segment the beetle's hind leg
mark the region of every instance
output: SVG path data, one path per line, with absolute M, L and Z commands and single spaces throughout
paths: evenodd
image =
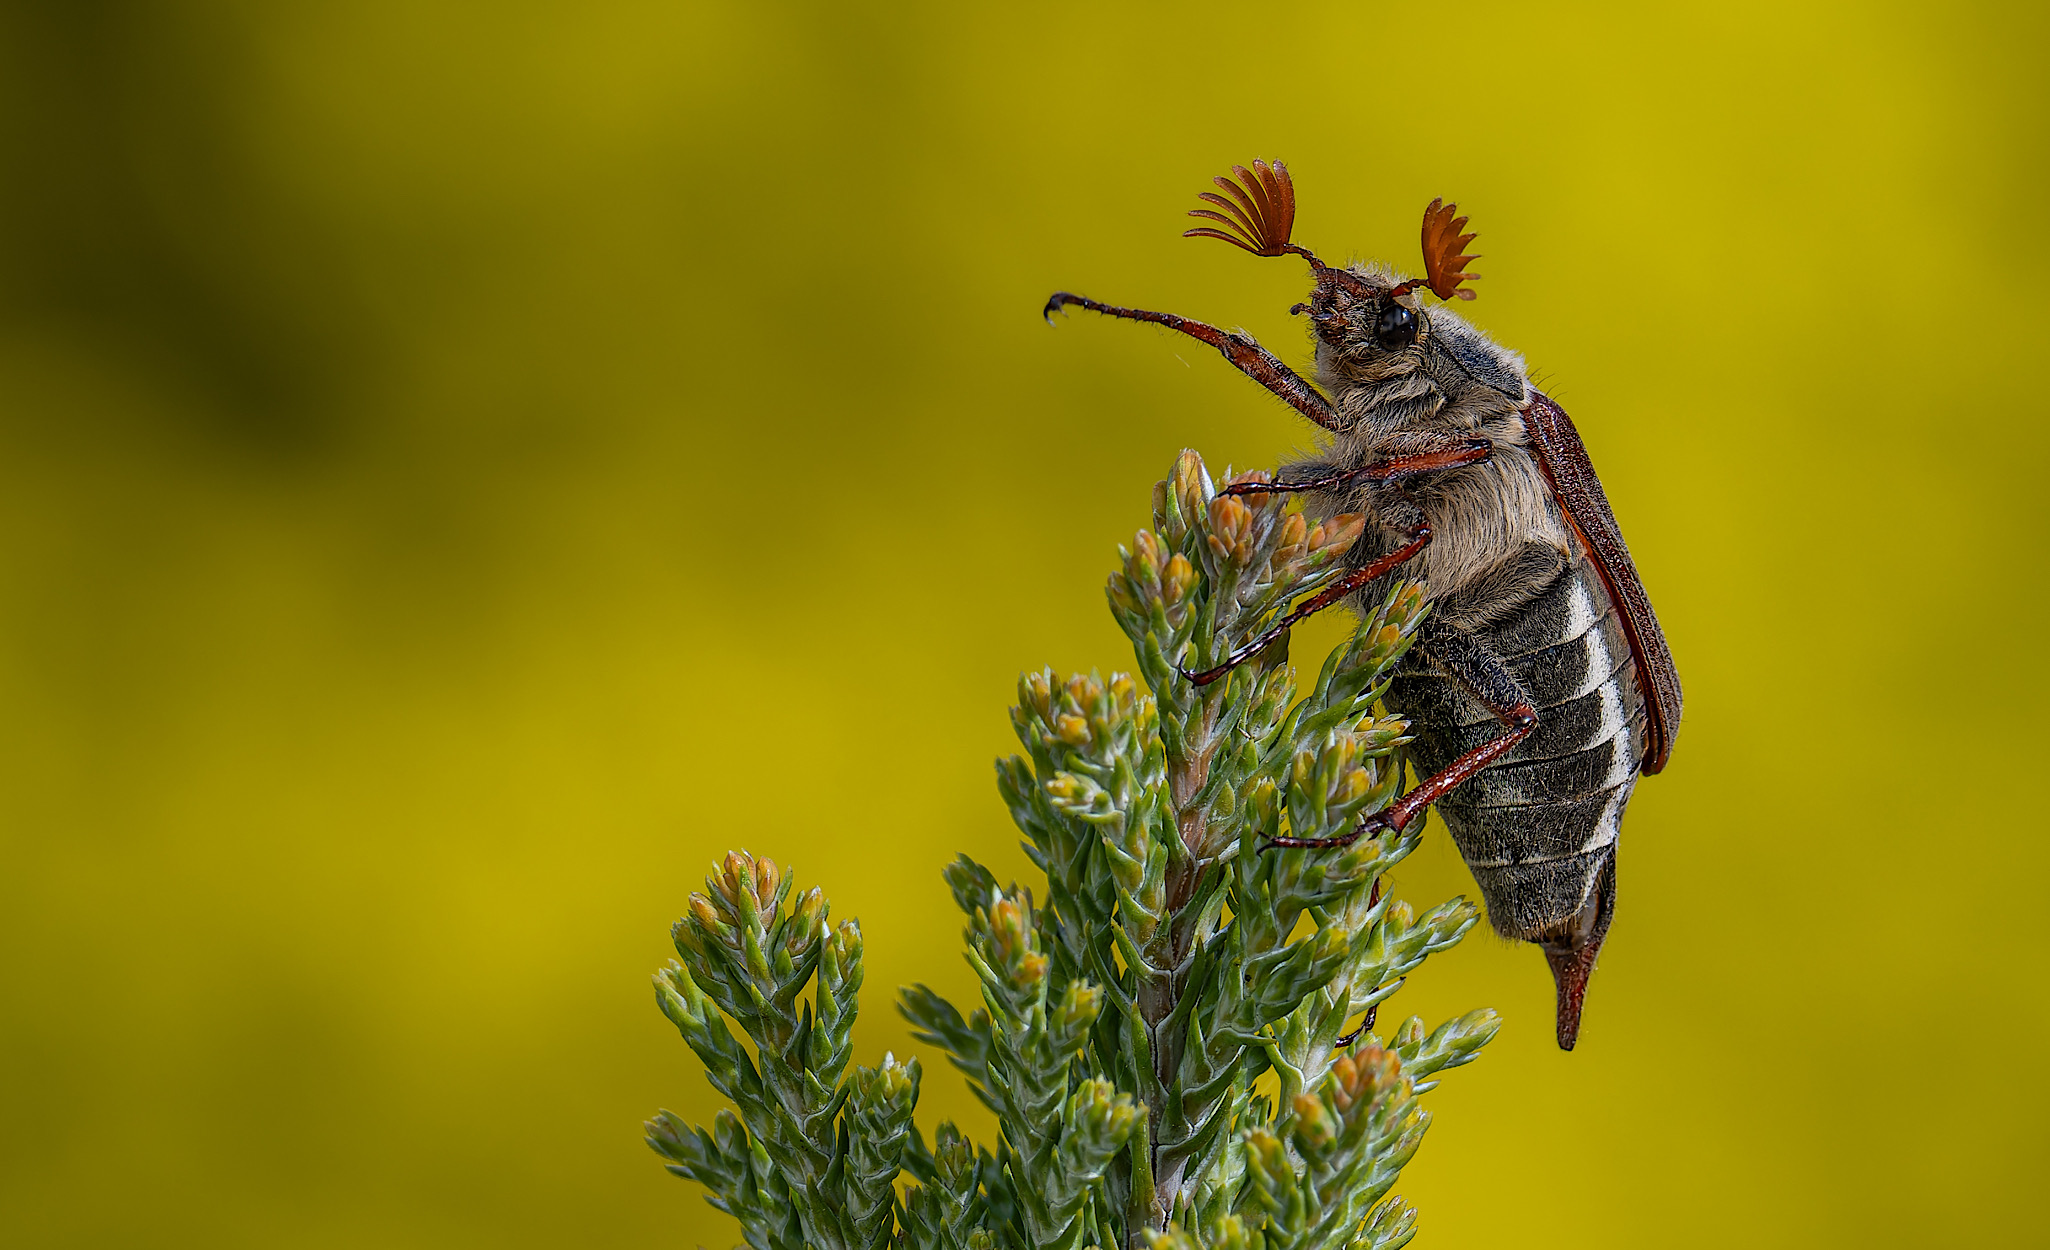
M 1514 748 L 1534 731 L 1539 721 L 1532 697 L 1501 660 L 1471 633 L 1440 621 L 1426 623 L 1416 640 L 1419 655 L 1466 688 L 1509 732 L 1463 753 L 1369 821 L 1385 821 L 1387 827 L 1401 829 L 1431 804 Z
M 1320 839 L 1274 838 L 1267 845 L 1281 848 L 1340 846 L 1388 828 L 1403 829 L 1427 807 L 1513 749 L 1535 730 L 1539 718 L 1530 696 L 1505 665 L 1471 634 L 1442 622 L 1430 621 L 1423 626 L 1413 652 L 1458 682 L 1504 725 L 1508 732 L 1463 753 L 1380 812 L 1366 818 L 1344 836 Z

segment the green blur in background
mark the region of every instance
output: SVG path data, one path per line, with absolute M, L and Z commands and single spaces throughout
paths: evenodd
M 1538 952 L 1479 935 L 1431 965 L 1391 1010 L 1435 1019 L 1485 1003 L 1509 1022 L 1484 1059 L 1428 1097 L 1438 1121 L 1403 1185 L 1430 1246 L 2014 1246 L 2050 1239 L 2038 1193 L 2050 1157 L 2043 731 L 2047 40 L 2041 6 L 1169 4 L 69 3 L 9 4 L 0 26 L 0 1241 L 11 1246 L 400 1247 L 727 1246 L 736 1231 L 640 1144 L 639 1120 L 659 1106 L 708 1120 L 718 1102 L 646 985 L 689 893 L 728 846 L 772 855 L 865 924 L 870 966 L 857 1061 L 915 1048 L 889 1004 L 899 982 L 972 994 L 940 868 L 958 849 L 1025 876 L 992 776 L 1018 671 L 1129 665 L 1099 587 L 1178 449 L 1265 467 L 1307 442 L 1307 426 L 1199 345 L 1144 326 L 1037 314 L 1054 288 L 1244 327 L 1300 362 L 1303 267 L 1177 237 L 1208 176 L 1258 155 L 1291 164 L 1306 245 L 1415 267 L 1422 205 L 1455 198 L 1482 234 L 1475 321 L 1524 354 L 1582 428 L 1673 643 L 1688 699 L 1672 767 L 1639 787 L 1621 847 L 1620 908 L 1575 1054 L 1553 1047 L 1549 980 Z M 1421 904 L 1473 887 L 1438 834 L 1396 884 Z M 990 1124 L 932 1053 L 919 1120 Z M 1298 637 L 1300 659 L 1340 636 L 1334 620 Z

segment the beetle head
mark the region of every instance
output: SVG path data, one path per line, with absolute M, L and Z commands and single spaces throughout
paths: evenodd
M 1310 264 L 1316 287 L 1311 300 L 1290 310 L 1309 313 L 1320 339 L 1343 356 L 1362 362 L 1408 353 L 1427 332 L 1427 318 L 1417 293 L 1426 288 L 1444 300 L 1474 298 L 1462 284 L 1477 277 L 1463 268 L 1476 257 L 1462 251 L 1477 236 L 1462 232 L 1468 218 L 1456 216 L 1456 207 L 1436 198 L 1425 211 L 1421 233 L 1426 277 L 1404 281 L 1387 274 L 1326 266 L 1313 252 L 1290 241 L 1296 208 L 1292 180 L 1284 164 L 1255 160 L 1252 169 L 1234 165 L 1239 182 L 1219 176 L 1212 180 L 1225 194 L 1205 192 L 1199 195 L 1209 206 L 1189 213 L 1221 225 L 1187 230 L 1184 237 L 1214 237 L 1261 256 L 1299 255 Z

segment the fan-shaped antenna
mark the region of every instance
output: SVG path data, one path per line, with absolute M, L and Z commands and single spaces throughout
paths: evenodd
M 1188 215 L 1216 222 L 1222 227 L 1199 227 L 1185 231 L 1183 236 L 1216 238 L 1259 256 L 1301 255 L 1321 270 L 1322 264 L 1311 252 L 1290 242 L 1296 209 L 1292 179 L 1284 163 L 1255 160 L 1250 168 L 1233 165 L 1238 182 L 1219 175 L 1212 182 L 1226 194 L 1199 192 L 1199 198 L 1213 207 L 1190 210 Z
M 1402 284 L 1392 294 L 1401 295 L 1419 286 L 1426 286 L 1442 300 L 1474 298 L 1474 291 L 1462 288 L 1462 283 L 1478 279 L 1478 275 L 1464 271 L 1464 266 L 1479 257 L 1463 254 L 1463 249 L 1478 236 L 1473 233 L 1461 233 L 1469 218 L 1456 215 L 1458 207 L 1438 197 L 1426 208 L 1420 235 L 1427 277 Z

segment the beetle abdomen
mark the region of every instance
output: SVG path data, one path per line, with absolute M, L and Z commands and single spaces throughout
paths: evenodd
M 1580 910 L 1615 852 L 1620 822 L 1644 757 L 1646 711 L 1626 632 L 1594 568 L 1583 560 L 1573 560 L 1534 600 L 1476 638 L 1515 677 L 1538 712 L 1538 725 L 1522 743 L 1435 804 L 1484 894 L 1492 923 L 1503 935 L 1532 941 L 1557 932 Z M 1414 760 L 1420 776 L 1438 772 L 1464 752 L 1504 735 L 1507 727 L 1460 684 L 1419 656 L 1392 682 L 1387 702 L 1412 721 Z

